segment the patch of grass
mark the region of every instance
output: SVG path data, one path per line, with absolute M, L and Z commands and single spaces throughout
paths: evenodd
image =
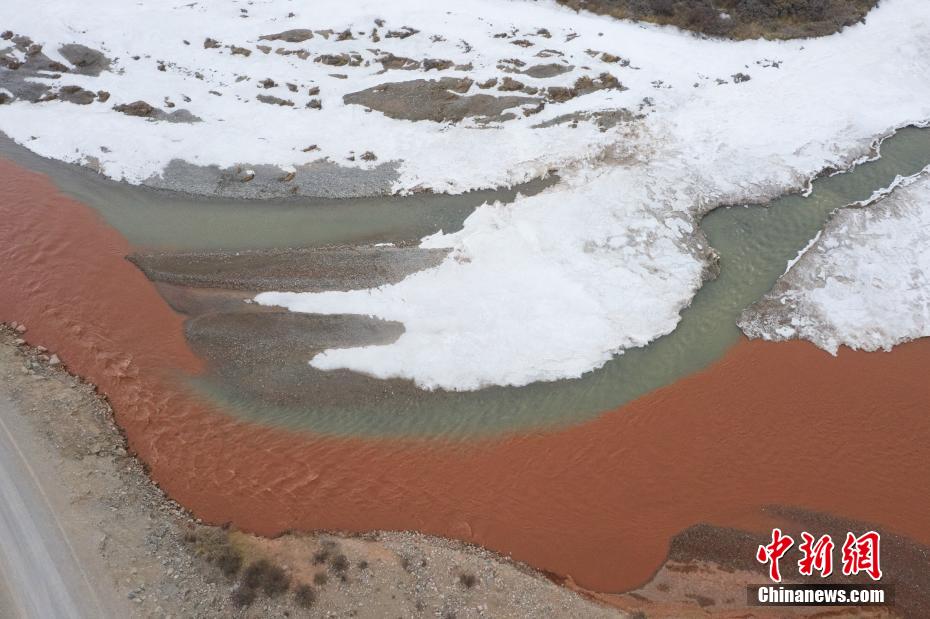
M 231 597 L 233 604 L 237 607 L 242 608 L 250 606 L 255 601 L 256 595 L 255 590 L 241 585 L 233 590 Z
M 189 544 L 193 545 L 196 553 L 218 567 L 227 578 L 233 578 L 240 571 L 243 561 L 241 553 L 230 544 L 227 532 L 222 530 L 207 530 L 198 531 L 190 531 L 185 534 L 184 541 Z
M 829 35 L 862 20 L 880 0 L 556 0 L 562 4 L 577 10 L 586 10 L 610 16 L 673 25 L 710 36 L 743 39 L 757 38 L 786 39 Z
M 313 587 L 307 584 L 300 584 L 295 590 L 294 594 L 297 605 L 303 608 L 311 608 L 316 601 L 316 593 Z
M 460 582 L 466 589 L 470 589 L 477 585 L 478 581 L 477 577 L 473 574 L 469 573 L 462 573 L 459 577 Z
M 312 561 L 314 565 L 320 565 L 326 563 L 330 555 L 330 551 L 326 549 L 322 549 L 317 551 L 313 554 Z
M 330 562 L 330 567 L 335 573 L 340 574 L 344 574 L 349 568 L 350 564 L 346 556 L 340 553 L 332 558 Z
M 290 578 L 282 568 L 262 558 L 248 565 L 243 572 L 240 587 L 256 590 L 261 589 L 265 595 L 271 597 L 287 591 L 290 584 Z

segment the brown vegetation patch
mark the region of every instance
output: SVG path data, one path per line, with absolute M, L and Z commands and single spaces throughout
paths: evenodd
M 560 3 L 576 10 L 585 10 L 618 18 L 631 19 L 671 25 L 712 36 L 739 39 L 765 38 L 770 39 L 787 39 L 822 36 L 837 32 L 864 19 L 867 13 L 877 4 L 879 0 L 556 0 Z
M 344 95 L 344 103 L 361 105 L 379 111 L 392 118 L 417 121 L 426 120 L 437 122 L 457 122 L 467 118 L 474 118 L 484 122 L 506 120 L 504 111 L 525 104 L 537 104 L 540 100 L 536 98 L 517 96 L 495 96 L 486 94 L 464 95 L 474 82 L 467 78 L 443 78 L 439 80 L 417 80 L 382 84 L 365 90 Z

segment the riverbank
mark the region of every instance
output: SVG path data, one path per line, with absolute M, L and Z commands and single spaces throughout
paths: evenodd
M 876 525 L 883 531 L 925 546 L 930 542 L 924 516 L 930 508 L 915 489 L 930 483 L 925 445 L 930 444 L 930 422 L 925 413 L 930 400 L 924 372 L 930 353 L 930 341 L 920 340 L 879 355 L 842 351 L 835 359 L 804 343 L 771 344 L 743 341 L 712 367 L 593 420 L 573 427 L 472 441 L 344 439 L 275 429 L 236 421 L 191 396 L 178 376 L 197 376 L 204 366 L 187 347 L 182 318 L 171 311 L 146 277 L 124 258 L 132 249 L 90 209 L 59 194 L 47 179 L 1 161 L 5 200 L 0 205 L 0 245 L 6 293 L 0 300 L 0 319 L 28 323 L 27 340 L 50 347 L 70 371 L 87 377 L 109 398 L 132 451 L 138 454 L 162 489 L 205 521 L 272 536 L 288 530 L 413 530 L 481 545 L 598 592 L 634 590 L 650 580 L 666 559 L 671 540 L 698 521 L 759 534 L 783 517 L 763 509 L 767 505 L 788 505 Z M 913 606 L 921 609 L 920 588 L 909 589 Z M 797 437 L 818 436 L 817 449 Z M 867 436 L 871 450 L 853 449 Z M 843 465 L 824 467 L 824 457 Z
M 75 558 L 102 602 L 95 617 L 227 617 L 310 616 L 348 612 L 357 617 L 411 616 L 476 617 L 628 617 L 677 618 L 685 616 L 744 617 L 749 610 L 757 617 L 782 617 L 786 613 L 747 608 L 739 591 L 760 578 L 750 551 L 763 538 L 731 530 L 698 525 L 676 536 L 664 564 L 643 587 L 625 594 L 600 594 L 577 587 L 574 581 L 555 578 L 564 588 L 524 565 L 514 563 L 480 548 L 414 533 L 373 532 L 351 538 L 328 533 L 286 534 L 273 540 L 203 524 L 163 494 L 147 475 L 143 464 L 126 451 L 126 444 L 106 401 L 87 383 L 67 373 L 53 351 L 22 344 L 21 332 L 0 324 L 0 395 L 15 405 L 2 413 L 52 498 Z M 858 610 L 857 617 L 888 617 L 884 610 Z M 810 514 L 791 514 L 798 526 L 811 523 Z M 898 553 L 902 544 L 885 536 L 886 549 Z M 248 573 L 262 575 L 255 587 L 244 586 Z M 790 616 L 805 617 L 817 613 L 797 608 Z M 279 574 L 279 585 L 270 587 L 268 573 Z M 0 609 L 17 610 L 0 596 Z M 249 568 L 264 561 L 271 568 Z M 822 529 L 824 519 L 813 519 Z
M 54 352 L 22 344 L 22 333 L 0 324 L 0 397 L 12 405 L 1 409 L 3 423 L 41 481 L 77 563 L 79 586 L 84 577 L 93 586 L 96 602 L 94 613 L 81 610 L 93 600 L 78 598 L 77 617 L 234 617 L 303 616 L 351 612 L 358 617 L 408 616 L 503 617 L 555 616 L 616 617 L 623 615 L 566 590 L 524 566 L 508 562 L 484 550 L 412 533 L 377 533 L 349 538 L 326 534 L 288 535 L 272 540 L 204 525 L 168 497 L 150 480 L 143 464 L 127 451 L 124 438 L 106 401 L 87 383 L 66 373 Z M 284 568 L 290 586 L 268 597 L 260 588 L 247 606 L 238 595 L 249 566 L 263 559 Z M 217 560 L 222 549 L 239 560 L 239 567 L 231 573 L 228 564 Z M 8 608 L 0 596 L 0 615 L 17 616 L 17 607 Z M 48 573 L 40 574 L 31 585 L 44 590 Z M 3 583 L 6 588 L 23 584 L 16 578 Z M 53 601 L 60 592 L 52 590 L 42 594 Z M 17 600 L 24 592 L 15 589 L 10 597 Z M 32 512 L 31 517 L 40 523 L 42 515 Z

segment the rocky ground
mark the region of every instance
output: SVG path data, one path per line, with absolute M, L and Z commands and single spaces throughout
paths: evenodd
M 609 617 L 619 613 L 558 586 L 540 574 L 481 549 L 412 533 L 376 533 L 359 538 L 324 534 L 289 535 L 272 540 L 202 524 L 164 495 L 129 451 L 106 402 L 96 392 L 94 386 L 69 375 L 54 352 L 26 345 L 21 331 L 6 324 L 0 328 L 0 390 L 14 401 L 33 432 L 17 439 L 31 446 L 29 457 L 57 472 L 55 483 L 68 490 L 60 502 L 67 507 L 58 514 L 79 555 L 100 588 L 125 601 L 130 617 L 281 617 L 292 616 L 411 617 L 418 616 L 453 617 Z

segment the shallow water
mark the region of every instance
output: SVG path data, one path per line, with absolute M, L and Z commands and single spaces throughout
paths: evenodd
M 460 195 L 420 194 L 412 196 L 341 199 L 303 198 L 250 201 L 189 195 L 114 182 L 92 171 L 39 157 L 0 134 L 0 156 L 10 159 L 34 171 L 49 175 L 63 193 L 95 209 L 137 249 L 180 250 L 292 248 L 371 242 L 398 242 L 416 240 L 441 230 L 447 232 L 461 229 L 463 220 L 479 205 L 490 200 L 512 201 L 517 193 L 531 195 L 556 182 L 556 177 L 531 181 L 512 189 L 475 191 Z
M 326 433 L 373 435 L 486 435 L 575 423 L 616 407 L 700 369 L 717 359 L 741 336 L 736 321 L 741 311 L 768 291 L 799 251 L 814 237 L 835 209 L 869 197 L 874 191 L 889 186 L 897 175 L 910 175 L 930 164 L 930 129 L 906 128 L 884 142 L 880 160 L 863 164 L 849 172 L 816 180 L 811 196 L 787 195 L 765 206 L 730 207 L 713 210 L 701 223 L 711 245 L 720 253 L 720 277 L 706 283 L 683 314 L 676 331 L 641 349 L 631 350 L 579 379 L 536 384 L 520 388 L 492 388 L 470 393 L 435 393 L 420 397 L 380 401 L 370 407 L 286 409 L 248 401 L 225 386 L 203 381 L 198 386 L 248 419 Z
M 392 436 L 484 436 L 577 423 L 623 404 L 704 367 L 721 356 L 740 336 L 735 323 L 740 312 L 770 289 L 785 267 L 821 228 L 834 209 L 869 197 L 874 191 L 889 185 L 896 175 L 912 175 L 930 163 L 930 129 L 904 129 L 883 144 L 882 157 L 844 174 L 818 179 L 810 196 L 789 195 L 764 206 L 717 208 L 701 224 L 712 246 L 720 253 L 720 277 L 705 284 L 683 314 L 677 330 L 644 348 L 628 351 L 601 368 L 575 380 L 541 383 L 519 388 L 492 388 L 470 393 L 443 392 L 398 396 L 363 405 L 282 408 L 249 399 L 233 386 L 208 377 L 194 382 L 197 390 L 212 397 L 237 416 L 262 423 L 337 435 Z M 134 244 L 164 249 L 308 246 L 341 242 L 386 241 L 414 238 L 441 228 L 454 229 L 482 200 L 507 196 L 489 191 L 455 197 L 425 196 L 397 199 L 252 203 L 172 196 L 105 181 L 94 175 L 40 160 L 27 162 L 31 168 L 50 174 L 63 190 L 95 208 Z

